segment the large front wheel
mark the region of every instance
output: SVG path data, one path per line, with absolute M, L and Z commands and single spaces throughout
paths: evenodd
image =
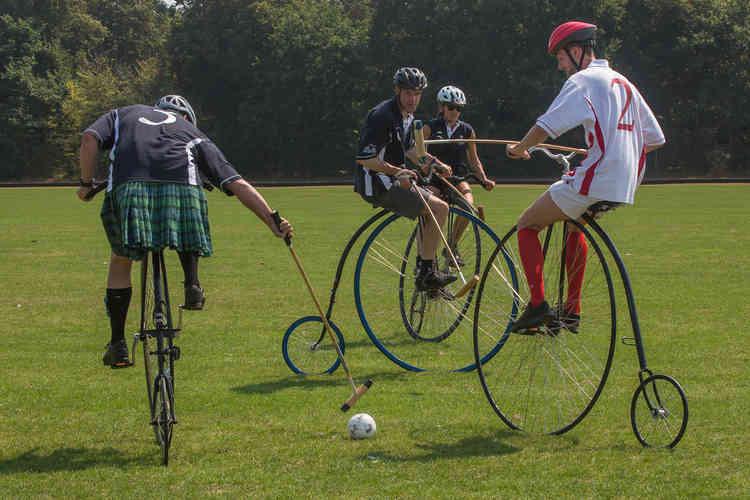
M 164 466 L 168 465 L 169 453 L 172 438 L 174 419 L 174 404 L 171 380 L 166 375 L 157 377 L 154 389 L 154 404 L 152 412 L 154 416 L 152 423 L 154 427 L 162 453 L 162 462 Z
M 419 252 L 419 231 L 417 222 L 397 215 L 392 215 L 373 230 L 361 250 L 355 272 L 355 301 L 361 322 L 372 342 L 392 361 L 403 368 L 414 371 L 437 370 L 465 371 L 473 369 L 471 332 L 472 324 L 470 310 L 475 294 L 473 289 L 461 297 L 455 296 L 464 284 L 460 279 L 438 291 L 418 291 L 415 286 L 417 259 Z M 489 250 L 495 247 L 500 240 L 484 222 L 467 212 L 451 206 L 448 221 L 443 229 L 449 242 L 460 258 L 458 269 L 449 259 L 444 244 L 440 243 L 435 262 L 440 268 L 468 280 L 481 271 Z M 460 235 L 452 229 L 461 217 L 468 223 Z M 484 354 L 490 353 L 494 346 L 490 346 Z
M 614 352 L 616 331 L 615 300 L 611 275 L 600 244 L 586 228 L 576 223 L 556 224 L 538 233 L 544 256 L 543 281 L 545 296 L 556 315 L 556 319 L 535 332 L 524 334 L 510 333 L 510 324 L 520 315 L 531 297 L 520 258 L 515 227 L 508 232 L 492 254 L 482 276 L 476 299 L 474 327 L 475 358 L 481 357 L 483 346 L 489 343 L 501 346 L 498 355 L 478 368 L 478 374 L 487 399 L 496 413 L 509 427 L 534 433 L 560 434 L 569 430 L 582 420 L 595 404 L 606 382 Z M 516 286 L 503 267 L 509 262 L 520 278 Z

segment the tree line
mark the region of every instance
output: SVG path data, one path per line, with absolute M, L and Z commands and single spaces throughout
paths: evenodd
M 370 108 L 392 95 L 392 75 L 399 66 L 419 66 L 430 80 L 417 116 L 426 119 L 436 112 L 435 95 L 442 85 L 453 84 L 465 90 L 469 103 L 462 117 L 484 138 L 520 138 L 557 93 L 565 79 L 545 50 L 548 36 L 558 23 L 573 19 L 596 23 L 601 30 L 596 52 L 637 85 L 660 120 L 668 142 L 649 163 L 648 176 L 738 176 L 749 172 L 750 118 L 745 111 L 750 103 L 750 2 L 743 0 L 492 0 L 185 0 L 168 3 L 158 0 L 3 0 L 0 15 L 0 147 L 2 180 L 77 179 L 80 132 L 101 114 L 116 107 L 134 103 L 152 104 L 162 94 L 179 93 L 188 98 L 198 114 L 198 125 L 222 148 L 231 162 L 251 180 L 350 176 L 362 120 Z M 549 163 L 505 162 L 501 147 L 481 147 L 480 155 L 494 178 L 550 175 Z M 557 142 L 582 147 L 581 130 L 570 131 Z

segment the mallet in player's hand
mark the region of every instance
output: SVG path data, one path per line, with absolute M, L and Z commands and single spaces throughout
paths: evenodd
M 324 314 L 319 302 L 310 282 L 292 245 L 291 239 L 287 235 L 285 242 L 315 304 L 321 318 L 334 346 L 338 357 L 350 383 L 353 393 L 351 397 L 345 401 L 341 407 L 341 411 L 345 412 L 354 405 L 359 398 L 372 386 L 372 380 L 368 380 L 357 388 L 347 365 L 340 347 L 332 330 L 325 314 Z M 273 211 L 272 214 L 276 226 L 280 228 L 281 218 L 278 211 Z
M 454 266 L 457 270 L 464 286 L 455 294 L 455 298 L 460 298 L 471 290 L 479 281 L 479 276 L 474 275 L 467 281 L 461 271 L 454 254 L 443 233 L 431 209 L 419 190 L 416 190 L 424 206 L 431 217 L 433 222 L 438 229 L 440 236 Z M 423 165 L 426 158 L 426 153 L 424 136 L 423 123 L 419 120 L 414 120 L 414 126 L 415 148 L 419 160 Z

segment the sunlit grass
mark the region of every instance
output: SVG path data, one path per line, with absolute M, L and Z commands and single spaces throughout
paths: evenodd
M 344 270 L 332 316 L 347 342 L 347 361 L 358 384 L 371 377 L 376 383 L 347 415 L 338 410 L 351 391 L 341 368 L 331 376 L 298 377 L 287 368 L 281 356 L 281 337 L 290 323 L 316 311 L 286 247 L 234 199 L 211 193 L 208 198 L 216 256 L 201 262 L 201 280 L 209 295 L 205 312 L 185 313 L 176 384 L 177 424 L 169 468 L 163 468 L 148 423 L 142 367 L 116 371 L 103 368 L 100 356 L 110 333 L 103 300 L 109 250 L 98 217 L 100 200 L 84 206 L 70 189 L 0 189 L 0 319 L 0 497 L 204 497 L 365 498 L 658 497 L 665 498 L 742 497 L 749 492 L 747 416 L 750 411 L 750 358 L 744 326 L 750 312 L 747 300 L 750 234 L 746 229 L 748 185 L 642 186 L 633 207 L 620 209 L 601 222 L 614 238 L 631 274 L 650 369 L 675 377 L 687 391 L 691 418 L 684 439 L 673 452 L 643 449 L 632 434 L 629 418 L 630 399 L 638 384 L 636 349 L 618 343 L 612 372 L 600 400 L 580 425 L 561 437 L 533 436 L 512 432 L 491 411 L 475 373 L 409 373 L 394 365 L 372 345 L 358 321 L 351 289 L 358 244 Z M 325 308 L 340 254 L 353 231 L 374 212 L 347 187 L 261 188 L 266 199 L 296 226 L 294 246 Z M 490 224 L 501 236 L 542 189 L 538 186 L 499 187 L 491 193 L 477 192 Z M 351 441 L 345 431 L 349 415 L 361 411 L 373 414 L 379 429 L 373 440 Z M 171 287 L 180 303 L 181 279 L 178 260 L 170 252 L 167 262 Z M 618 337 L 629 335 L 624 296 L 617 280 Z M 138 314 L 137 292 L 128 319 L 128 332 L 135 331 Z

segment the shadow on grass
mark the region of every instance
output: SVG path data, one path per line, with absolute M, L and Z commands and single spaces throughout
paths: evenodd
M 520 452 L 522 448 L 507 443 L 507 439 L 519 437 L 516 432 L 504 430 L 485 435 L 471 436 L 452 443 L 416 443 L 415 448 L 415 454 L 407 456 L 397 456 L 386 453 L 370 452 L 364 459 L 372 460 L 374 458 L 389 462 L 420 462 L 425 463 L 435 461 L 442 461 L 449 458 L 502 456 Z
M 61 471 L 72 471 L 83 470 L 94 467 L 114 467 L 123 468 L 132 464 L 150 464 L 155 463 L 154 453 L 147 456 L 126 456 L 114 448 L 99 449 L 77 448 L 64 448 L 56 450 L 50 454 L 40 454 L 37 447 L 10 459 L 0 461 L 0 475 L 23 473 L 41 473 Z
M 282 379 L 230 388 L 231 391 L 248 394 L 268 394 L 287 389 L 300 387 L 309 389 L 313 388 L 341 386 L 348 383 L 343 371 L 338 371 L 333 374 L 325 375 L 293 375 Z M 409 376 L 411 372 L 385 372 L 381 373 L 369 374 L 365 377 L 358 375 L 354 380 L 357 385 L 361 384 L 367 379 L 372 379 L 376 385 L 380 380 L 391 380 Z

